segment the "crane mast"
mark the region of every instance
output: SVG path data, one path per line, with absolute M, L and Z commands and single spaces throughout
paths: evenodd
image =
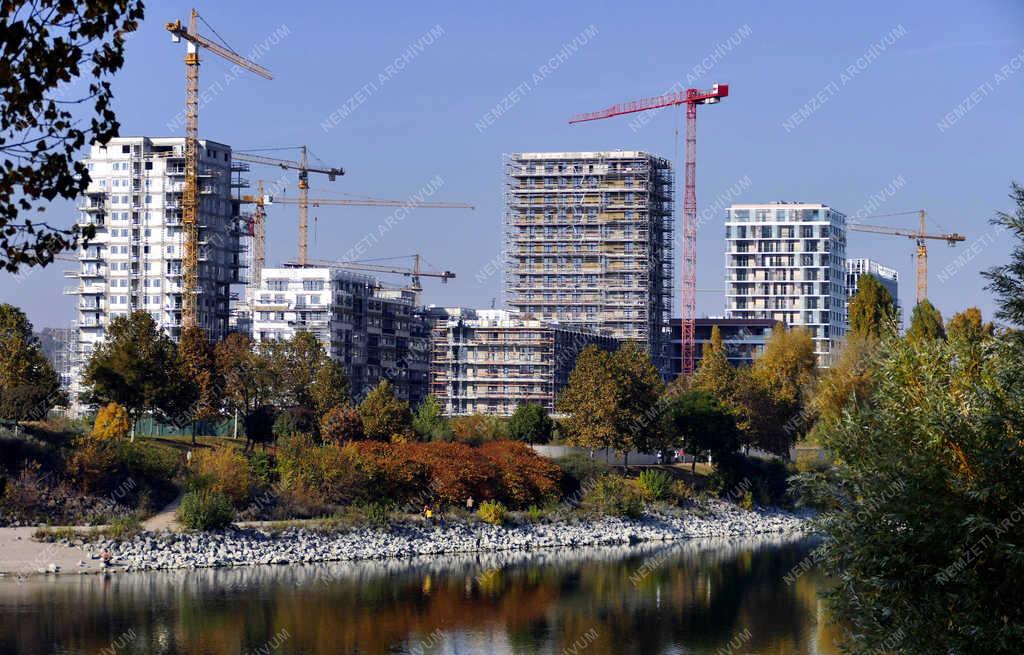
M 185 159 L 185 178 L 182 196 L 182 221 L 184 233 L 182 327 L 193 327 L 199 324 L 198 311 L 199 276 L 198 170 L 199 166 L 198 142 L 199 138 L 199 47 L 203 48 L 269 80 L 274 78 L 269 71 L 229 49 L 218 44 L 198 34 L 197 22 L 199 17 L 197 10 L 192 8 L 186 29 L 180 21 L 166 23 L 165 28 L 171 33 L 173 42 L 186 41 L 186 98 L 184 155 Z
M 917 215 L 919 219 L 919 228 L 915 231 L 867 224 L 847 223 L 848 230 L 905 237 L 915 239 L 916 251 L 916 302 L 919 303 L 927 297 L 927 287 L 928 257 L 927 240 L 941 240 L 952 246 L 965 240 L 964 236 L 957 233 L 929 234 L 926 230 L 926 210 L 919 210 L 912 212 L 898 212 L 870 217 L 875 218 L 913 214 Z
M 308 193 L 309 189 L 308 178 L 310 172 L 325 174 L 331 182 L 346 173 L 342 167 L 313 167 L 309 166 L 307 146 L 303 145 L 299 149 L 301 150 L 299 162 L 245 153 L 238 153 L 233 156 L 240 161 L 295 170 L 298 171 L 298 186 L 299 190 L 298 207 L 298 261 L 301 266 L 307 261 L 308 253 L 308 210 L 309 202 Z M 263 197 L 262 190 L 258 196 Z
M 683 231 L 681 273 L 681 373 L 687 375 L 693 372 L 695 367 L 696 270 L 696 234 L 697 230 L 695 181 L 696 171 L 696 118 L 698 105 L 716 104 L 729 95 L 729 86 L 725 84 L 714 84 L 709 90 L 693 89 L 613 105 L 603 110 L 575 115 L 569 120 L 570 124 L 597 120 L 670 106 L 686 105 L 685 158 L 684 168 L 685 186 L 683 209 Z

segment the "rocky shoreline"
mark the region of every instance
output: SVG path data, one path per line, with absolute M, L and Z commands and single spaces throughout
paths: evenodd
M 700 512 L 662 513 L 650 514 L 641 519 L 603 518 L 591 521 L 580 519 L 549 523 L 533 523 L 499 527 L 481 523 L 450 523 L 445 526 L 400 523 L 388 529 L 356 528 L 334 532 L 296 527 L 275 531 L 258 528 L 240 528 L 208 533 L 144 533 L 124 541 L 103 540 L 79 546 L 94 560 L 106 547 L 112 551 L 114 565 L 111 570 L 131 571 L 367 560 L 461 553 L 512 551 L 616 545 L 689 539 L 809 532 L 808 515 L 776 510 L 745 511 L 725 502 L 714 501 L 701 504 Z

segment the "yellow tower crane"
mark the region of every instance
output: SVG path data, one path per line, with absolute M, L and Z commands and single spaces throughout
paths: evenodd
M 871 216 L 867 218 L 877 218 L 915 214 L 919 215 L 919 227 L 918 231 L 892 228 L 866 224 L 848 223 L 847 226 L 850 230 L 906 237 L 915 240 L 917 248 L 916 253 L 916 302 L 919 303 L 927 297 L 927 240 L 941 240 L 952 246 L 965 240 L 964 236 L 957 233 L 935 234 L 926 233 L 926 210 L 916 210 Z
M 306 146 L 300 146 L 301 152 L 299 162 L 245 152 L 233 152 L 232 157 L 236 160 L 251 163 L 284 168 L 298 171 L 298 187 L 299 191 L 298 206 L 298 265 L 305 265 L 307 260 L 308 242 L 308 210 L 309 204 L 308 189 L 308 174 L 312 172 L 326 175 L 330 181 L 334 181 L 337 177 L 346 174 L 342 167 L 324 167 L 310 166 L 308 159 L 308 150 Z M 258 194 L 263 197 L 262 190 Z
M 414 294 L 414 304 L 419 305 L 419 299 L 423 289 L 421 279 L 423 277 L 439 278 L 444 285 L 450 279 L 456 278 L 456 274 L 448 270 L 438 271 L 422 268 L 421 263 L 421 254 L 414 254 L 409 256 L 367 260 L 340 261 L 326 260 L 311 260 L 308 265 L 320 267 L 396 274 L 411 278 L 411 284 L 402 288 Z M 373 262 L 380 262 L 397 259 L 413 259 L 413 267 L 401 267 Z M 297 266 L 302 267 L 308 264 L 286 262 L 285 267 Z
M 265 205 L 278 204 L 317 206 L 375 206 L 425 208 L 450 208 L 475 209 L 474 205 L 465 203 L 443 202 L 430 202 L 368 198 L 309 198 L 305 195 L 297 198 L 263 194 L 263 180 L 258 180 L 258 195 L 242 195 L 241 203 L 251 203 L 256 205 L 252 231 L 254 239 L 255 267 L 261 272 L 263 265 L 265 247 L 264 243 L 265 235 L 264 223 L 265 219 Z M 302 250 L 300 242 L 300 253 L 301 261 L 297 262 L 301 267 L 309 260 L 301 256 Z M 260 279 L 258 272 L 253 278 L 258 285 Z
M 274 78 L 269 71 L 235 52 L 198 34 L 197 22 L 200 16 L 194 7 L 191 12 L 187 28 L 179 21 L 166 23 L 165 28 L 171 33 L 173 42 L 187 41 L 187 49 L 185 58 L 186 70 L 185 155 L 185 180 L 182 198 L 182 222 L 185 234 L 183 272 L 184 278 L 182 328 L 198 325 L 199 232 L 198 217 L 198 179 L 199 157 L 198 149 L 199 87 L 199 48 L 203 48 L 241 67 L 269 80 Z

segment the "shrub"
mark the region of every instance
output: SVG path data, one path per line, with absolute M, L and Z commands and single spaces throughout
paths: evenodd
M 528 446 L 522 443 L 511 441 L 493 441 L 478 448 L 482 454 L 494 463 L 497 475 L 497 497 L 517 508 L 525 508 L 532 504 L 542 503 L 556 497 L 559 491 L 559 482 L 562 475 L 561 469 L 554 463 L 538 455 Z
M 643 514 L 643 503 L 639 493 L 628 481 L 615 474 L 606 474 L 596 480 L 585 498 L 586 504 L 602 513 L 614 516 L 638 517 Z
M 740 507 L 748 511 L 753 511 L 754 507 L 754 501 L 752 492 L 748 490 L 744 492 L 744 493 L 740 502 Z
M 531 505 L 527 510 L 527 515 L 530 522 L 537 523 L 541 521 L 544 517 L 544 513 L 543 509 L 535 505 Z
M 421 462 L 411 460 L 402 448 L 374 441 L 352 442 L 347 450 L 353 454 L 355 464 L 365 479 L 364 500 L 384 500 L 396 503 L 402 503 L 427 490 L 430 482 L 430 468 Z
M 382 527 L 387 526 L 390 522 L 390 516 L 393 510 L 393 506 L 387 502 L 374 501 L 363 506 L 363 514 L 367 522 L 372 525 Z
M 637 480 L 641 492 L 646 500 L 651 501 L 667 500 L 673 496 L 673 479 L 671 475 L 664 471 L 652 469 L 648 469 L 641 472 Z
M 142 531 L 142 525 L 137 515 L 130 514 L 126 516 L 116 517 L 111 521 L 109 526 L 100 532 L 104 536 L 113 539 L 127 539 L 134 536 Z
M 350 441 L 361 440 L 365 438 L 362 419 L 356 409 L 340 406 L 336 406 L 326 413 L 320 423 L 320 434 L 323 441 L 338 444 Z
M 497 491 L 497 473 L 494 462 L 484 456 L 480 449 L 459 443 L 410 443 L 392 446 L 398 459 L 411 461 L 425 466 L 429 472 L 430 490 L 443 504 L 462 505 L 470 497 L 480 500 L 495 499 Z
M 508 437 L 507 423 L 499 417 L 480 414 L 456 417 L 451 420 L 451 431 L 454 440 L 465 444 L 476 445 Z
M 269 487 L 274 483 L 276 476 L 275 463 L 273 457 L 265 452 L 254 452 L 248 455 L 248 464 L 249 474 L 254 488 L 265 488 Z
M 29 515 L 41 507 L 46 494 L 46 488 L 43 478 L 39 473 L 40 465 L 36 462 L 28 462 L 20 472 L 18 477 L 8 480 L 4 486 L 3 493 L 0 497 L 0 506 L 5 514 L 18 515 Z
M 350 446 L 342 447 L 332 444 L 317 446 L 309 435 L 294 435 L 279 449 L 278 464 L 282 488 L 291 502 L 304 512 L 315 513 L 322 511 L 329 505 L 347 504 L 365 497 L 368 489 L 365 474 L 357 464 L 356 452 Z
M 477 513 L 484 522 L 494 525 L 501 525 L 505 522 L 506 514 L 506 508 L 501 502 L 493 500 L 488 500 L 481 503 Z
M 696 496 L 696 491 L 692 485 L 683 480 L 675 480 L 672 487 L 672 493 L 680 503 L 690 501 Z
M 72 451 L 66 462 L 66 472 L 79 488 L 88 493 L 93 493 L 107 489 L 112 481 L 116 476 L 119 466 L 117 449 L 111 442 L 89 438 L 80 438 L 75 440 Z
M 231 447 L 226 447 L 199 451 L 195 458 L 196 473 L 211 478 L 210 490 L 223 494 L 237 507 L 242 506 L 249 497 L 252 487 L 252 480 L 250 473 L 249 463 L 244 455 L 236 449 Z
M 101 408 L 97 414 L 91 434 L 93 439 L 104 441 L 120 440 L 126 438 L 130 432 L 130 420 L 127 410 L 119 404 L 112 402 Z
M 230 525 L 234 517 L 234 510 L 229 499 L 223 494 L 207 489 L 200 489 L 185 494 L 177 510 L 177 517 L 180 523 L 188 529 L 199 530 L 211 530 L 222 529 Z
M 307 408 L 298 406 L 289 408 L 277 415 L 273 424 L 273 433 L 277 438 L 291 436 L 297 434 L 315 434 L 318 429 L 316 417 L 313 411 Z
M 577 481 L 580 486 L 610 472 L 607 464 L 597 459 L 593 459 L 582 453 L 573 453 L 554 460 L 567 476 Z

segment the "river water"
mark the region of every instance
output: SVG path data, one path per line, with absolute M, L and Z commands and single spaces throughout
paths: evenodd
M 0 653 L 40 653 L 339 654 L 619 654 L 839 654 L 818 595 L 823 581 L 814 569 L 800 574 L 816 541 L 808 539 L 757 538 L 731 541 L 704 540 L 617 548 L 592 548 L 524 554 L 491 554 L 315 565 L 263 566 L 201 570 L 0 580 Z

